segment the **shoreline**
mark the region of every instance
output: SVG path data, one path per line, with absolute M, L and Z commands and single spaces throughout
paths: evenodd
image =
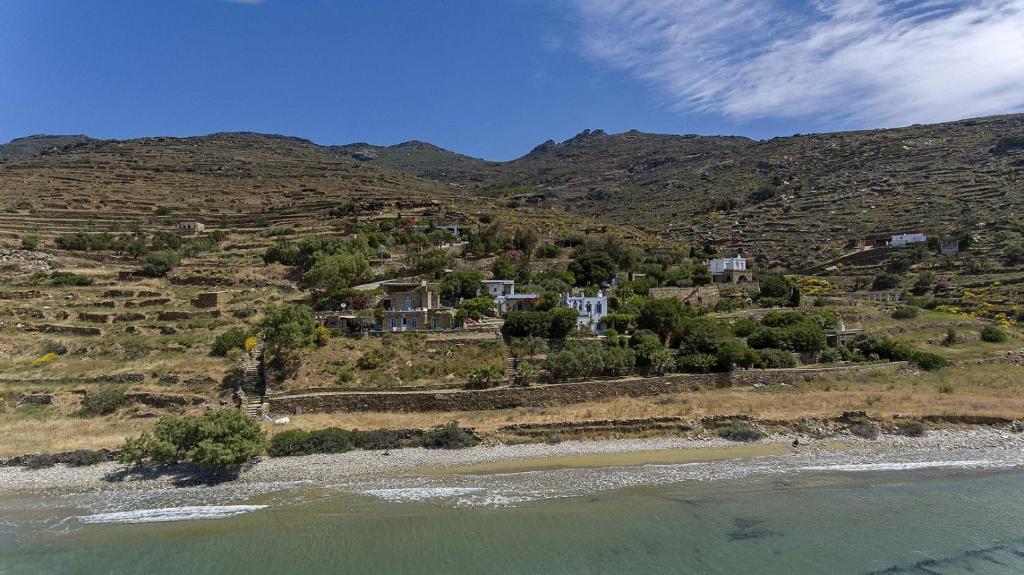
M 776 434 L 756 442 L 742 443 L 716 438 L 661 437 L 605 440 L 572 440 L 554 444 L 542 443 L 484 445 L 458 450 L 407 448 L 389 451 L 352 451 L 345 453 L 269 458 L 261 458 L 229 479 L 214 477 L 183 465 L 156 469 L 136 469 L 113 461 L 86 467 L 71 467 L 63 464 L 41 469 L 18 467 L 0 467 L 0 495 L 37 492 L 53 495 L 88 492 L 106 492 L 268 484 L 333 484 L 378 477 L 509 473 L 566 468 L 592 468 L 690 463 L 756 458 L 769 456 L 806 455 L 851 452 L 883 455 L 889 452 L 952 449 L 963 450 L 1008 449 L 1024 452 L 1024 434 L 990 427 L 932 429 L 922 438 L 885 434 L 871 441 L 848 435 L 817 440 L 801 437 L 799 446 L 791 446 L 796 434 Z

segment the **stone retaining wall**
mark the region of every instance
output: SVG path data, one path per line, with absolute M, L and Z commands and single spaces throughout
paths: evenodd
M 905 361 L 892 363 L 822 368 L 806 368 L 759 370 L 739 370 L 730 374 L 674 374 L 660 377 L 619 379 L 535 386 L 523 388 L 497 388 L 493 389 L 425 392 L 332 392 L 272 396 L 268 399 L 271 412 L 295 414 L 364 411 L 424 412 L 429 411 L 465 411 L 535 407 L 584 402 L 619 396 L 640 397 L 685 391 L 697 386 L 722 387 L 790 383 L 877 372 L 898 372 L 907 368 Z

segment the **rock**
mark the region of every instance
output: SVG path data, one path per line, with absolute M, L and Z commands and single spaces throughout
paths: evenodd
M 139 411 L 132 415 L 131 418 L 138 419 L 142 419 L 155 418 L 159 417 L 159 414 L 153 411 Z
M 165 385 L 172 385 L 180 383 L 182 379 L 180 375 L 174 374 L 163 374 L 158 377 L 158 383 Z
M 173 335 L 178 333 L 178 330 L 172 326 L 163 326 L 160 330 L 161 335 Z
M 1024 422 L 1018 420 L 1014 420 L 1010 425 L 1010 431 L 1015 433 L 1019 433 L 1024 432 Z

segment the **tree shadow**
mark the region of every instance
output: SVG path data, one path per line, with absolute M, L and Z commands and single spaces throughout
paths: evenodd
M 243 471 L 252 468 L 252 463 L 222 468 L 206 468 L 188 463 L 163 465 L 149 464 L 139 464 L 129 465 L 104 475 L 104 481 L 115 483 L 134 481 L 170 480 L 171 484 L 176 487 L 211 486 L 218 485 L 238 479 Z

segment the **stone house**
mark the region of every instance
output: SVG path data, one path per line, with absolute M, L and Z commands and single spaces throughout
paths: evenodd
M 428 284 L 425 280 L 392 280 L 379 283 L 386 293 L 379 304 L 380 313 L 377 320 L 377 329 L 381 331 L 407 331 L 449 329 L 454 328 L 454 310 L 441 304 L 436 286 Z
M 178 232 L 184 235 L 193 235 L 201 233 L 205 231 L 205 226 L 203 223 L 192 221 L 178 223 Z
M 191 300 L 192 306 L 199 308 L 215 308 L 219 306 L 222 298 L 226 292 L 224 291 L 211 291 L 201 293 Z
M 732 283 L 753 282 L 753 277 L 752 272 L 747 269 L 747 260 L 743 257 L 738 255 L 730 258 L 720 258 L 709 260 L 707 263 L 709 271 L 712 276 L 713 283 Z
M 493 298 L 497 298 L 501 296 L 506 296 L 515 294 L 515 280 L 497 279 L 492 279 L 490 280 L 483 280 L 481 283 L 485 291 Z M 484 291 L 478 291 L 478 295 L 482 295 Z
M 600 333 L 604 331 L 602 321 L 608 313 L 608 301 L 603 292 L 599 291 L 596 296 L 592 297 L 581 295 L 563 294 L 560 307 L 574 309 L 578 312 L 577 329 L 586 329 L 594 333 Z

